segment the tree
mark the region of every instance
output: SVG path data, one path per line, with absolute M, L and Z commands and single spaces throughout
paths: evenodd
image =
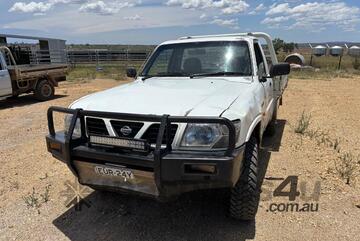
M 283 40 L 279 38 L 275 38 L 273 41 L 273 43 L 276 54 L 278 54 L 279 51 L 283 48 L 284 42 Z
M 283 51 L 287 53 L 289 53 L 293 52 L 296 47 L 296 44 L 292 42 L 290 43 L 284 43 L 283 46 Z
M 291 42 L 292 43 L 287 43 L 283 40 L 279 38 L 275 38 L 273 41 L 273 43 L 276 54 L 281 50 L 287 53 L 292 52 L 293 52 L 296 47 L 296 49 L 298 48 L 298 44 Z

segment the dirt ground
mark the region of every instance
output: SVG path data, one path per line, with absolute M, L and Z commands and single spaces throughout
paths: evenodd
M 349 186 L 340 178 L 335 166 L 347 152 L 357 163 L 360 152 L 360 77 L 350 79 L 316 80 L 303 80 L 291 79 L 278 115 L 277 134 L 264 140 L 264 146 L 260 152 L 262 165 L 267 168 L 263 185 L 258 215 L 255 222 L 239 222 L 229 219 L 226 212 L 226 192 L 221 190 L 190 193 L 182 196 L 176 201 L 165 203 L 129 196 L 89 191 L 80 212 L 73 207 L 67 207 L 69 184 L 74 185 L 74 179 L 66 166 L 53 158 L 47 152 L 44 138 L 47 133 L 46 111 L 48 107 L 53 105 L 66 107 L 73 101 L 84 95 L 123 83 L 110 80 L 97 80 L 86 83 L 64 83 L 57 90 L 57 98 L 51 101 L 38 103 L 29 96 L 25 96 L 10 100 L 0 101 L 0 179 L 0 240 L 163 240 L 290 240 L 359 240 L 360 230 L 360 179 L 352 178 Z M 297 176 L 301 196 L 292 201 L 287 197 L 272 196 L 274 190 L 287 176 Z M 290 203 L 310 203 L 318 205 L 318 210 L 313 212 L 281 211 L 281 207 Z M 307 114 L 311 114 L 311 121 L 308 133 L 303 135 L 295 133 L 296 124 L 303 111 Z M 322 185 L 319 197 L 312 200 L 305 200 L 305 196 L 310 197 L 317 181 Z M 271 205 L 278 207 L 277 211 L 270 210 Z

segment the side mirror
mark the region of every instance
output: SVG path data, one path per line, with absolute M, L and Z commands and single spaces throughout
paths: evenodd
M 284 75 L 288 75 L 290 72 L 290 64 L 288 63 L 280 63 L 273 65 L 270 70 L 270 77 L 280 76 Z
M 127 77 L 131 78 L 135 78 L 137 74 L 137 72 L 135 68 L 127 68 L 126 72 L 127 76 Z

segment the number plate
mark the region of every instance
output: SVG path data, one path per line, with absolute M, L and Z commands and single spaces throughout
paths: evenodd
M 95 172 L 100 175 L 105 176 L 123 177 L 125 179 L 134 179 L 134 175 L 132 171 L 130 169 L 122 168 L 111 167 L 101 166 L 95 166 Z

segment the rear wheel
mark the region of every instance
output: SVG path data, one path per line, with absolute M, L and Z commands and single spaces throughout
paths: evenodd
M 258 169 L 259 166 L 258 161 L 258 143 L 256 137 L 251 137 L 245 148 L 244 161 L 242 173 L 238 181 L 235 186 L 231 191 L 230 206 L 230 216 L 236 219 L 241 220 L 254 220 L 258 209 L 259 200 L 260 194 L 259 190 Z
M 55 93 L 55 89 L 53 85 L 47 80 L 41 80 L 37 85 L 35 90 L 34 92 L 35 98 L 41 101 L 45 101 L 53 98 Z

